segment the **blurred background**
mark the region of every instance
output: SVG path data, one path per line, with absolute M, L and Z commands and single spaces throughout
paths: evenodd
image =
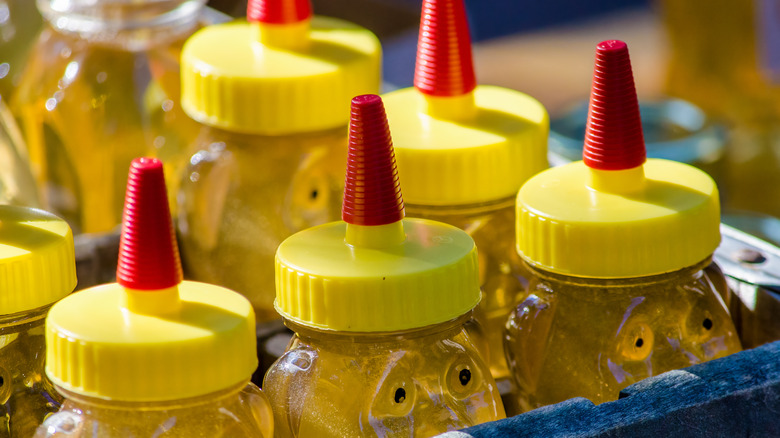
M 661 94 L 666 57 L 666 41 L 662 22 L 657 11 L 658 5 L 646 0 L 594 0 L 586 2 L 567 0 L 540 2 L 517 0 L 466 0 L 479 83 L 505 86 L 531 94 L 545 104 L 552 115 L 558 114 L 571 102 L 588 97 L 595 43 L 605 39 L 624 39 L 631 49 L 638 90 L 643 97 L 657 97 Z M 313 0 L 313 7 L 316 14 L 343 18 L 369 28 L 381 38 L 384 51 L 384 79 L 389 88 L 412 86 L 421 0 Z M 225 0 L 211 0 L 209 5 L 237 18 L 245 13 L 245 1 Z
M 775 243 L 780 242 L 780 227 L 774 217 L 780 217 L 780 59 L 780 2 L 771 0 L 552 0 L 543 2 L 524 0 L 466 0 L 478 82 L 516 89 L 540 100 L 551 114 L 550 160 L 554 165 L 579 158 L 592 73 L 594 44 L 606 39 L 626 40 L 630 49 L 637 91 L 641 101 L 649 156 L 685 161 L 704 169 L 716 179 L 722 192 L 724 221 Z M 384 91 L 412 85 L 421 0 L 312 0 L 315 14 L 339 17 L 369 28 L 381 38 L 384 52 Z M 18 87 L 27 57 L 43 23 L 33 0 L 0 0 L 0 99 L 6 103 Z M 246 15 L 246 0 L 210 0 L 208 6 L 235 19 Z M 23 180 L 15 175 L 10 158 L 0 163 L 0 179 Z M 18 143 L 16 128 L 1 126 L 5 143 Z

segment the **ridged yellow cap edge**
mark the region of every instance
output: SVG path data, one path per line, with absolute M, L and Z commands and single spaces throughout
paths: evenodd
M 77 284 L 73 237 L 70 227 L 65 221 L 45 211 L 29 208 L 9 206 L 0 206 L 0 314 L 6 315 L 34 309 L 56 302 L 73 291 Z
M 288 238 L 279 246 L 276 256 L 276 309 L 285 318 L 316 329 L 354 332 L 388 332 L 418 328 L 451 320 L 465 314 L 477 305 L 481 297 L 479 286 L 476 245 L 466 233 L 449 225 L 421 219 L 402 219 L 406 239 L 401 244 L 379 249 L 350 246 L 345 241 L 347 223 L 336 222 L 304 230 Z
M 182 107 L 190 117 L 202 123 L 232 131 L 254 134 L 274 135 L 309 132 L 347 126 L 350 100 L 357 95 L 378 92 L 381 80 L 381 47 L 375 35 L 367 30 L 351 23 L 336 19 L 316 16 L 311 20 L 310 43 L 306 49 L 294 50 L 268 47 L 258 42 L 256 36 L 258 23 L 237 22 L 206 27 L 190 37 L 184 45 L 181 57 Z
M 535 99 L 525 94 L 501 87 L 480 85 L 474 91 L 474 112 L 471 117 L 463 119 L 430 116 L 426 110 L 426 99 L 431 99 L 413 88 L 402 89 L 382 96 L 392 130 L 399 177 L 403 183 L 404 199 L 408 204 L 423 205 L 462 205 L 494 201 L 513 196 L 527 179 L 548 167 L 547 154 L 547 141 L 549 130 L 549 117 L 543 105 Z M 450 98 L 435 98 L 440 105 L 448 105 L 447 100 L 461 100 L 461 96 Z
M 547 170 L 530 179 L 519 191 L 516 204 L 517 221 L 516 232 L 518 253 L 531 265 L 552 272 L 574 276 L 600 278 L 619 278 L 649 276 L 678 270 L 702 261 L 712 254 L 720 242 L 720 210 L 717 186 L 709 175 L 691 166 L 678 162 L 649 158 L 644 165 L 645 180 L 641 189 L 628 193 L 610 193 L 589 187 L 592 170 L 580 161 Z
M 128 290 L 115 283 L 96 287 L 69 296 L 53 306 L 46 320 L 46 373 L 54 384 L 69 391 L 87 396 L 122 401 L 160 401 L 189 398 L 226 389 L 249 380 L 257 365 L 254 312 L 248 301 L 239 294 L 223 288 L 201 283 L 185 281 L 177 287 L 181 301 L 178 310 L 162 315 L 139 313 L 125 308 Z M 154 298 L 165 299 L 166 292 L 131 291 L 132 293 L 155 294 Z

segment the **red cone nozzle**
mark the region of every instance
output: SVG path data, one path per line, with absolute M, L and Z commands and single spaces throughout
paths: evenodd
M 471 92 L 476 86 L 468 25 L 463 0 L 423 0 L 414 82 L 415 87 L 424 94 L 435 96 L 459 96 Z
M 247 6 L 247 17 L 248 21 L 276 24 L 288 24 L 295 23 L 309 19 L 312 15 L 310 0 L 249 0 Z
M 137 158 L 131 163 L 127 185 L 117 272 L 117 283 L 128 288 L 139 290 L 158 290 L 172 287 L 182 282 L 182 272 L 177 244 L 175 238 L 167 197 L 162 164 L 159 160 L 151 158 Z
M 356 225 L 385 225 L 400 221 L 404 216 L 404 207 L 397 172 L 393 146 L 385 111 L 381 98 L 375 95 L 362 95 L 351 99 L 351 117 L 349 131 L 349 146 L 342 214 L 342 218 L 345 222 Z
M 639 109 L 627 45 L 623 41 L 609 40 L 597 44 L 595 65 L 585 137 L 584 154 L 584 162 L 589 167 L 602 170 L 624 170 L 637 167 L 645 162 L 646 154 Z

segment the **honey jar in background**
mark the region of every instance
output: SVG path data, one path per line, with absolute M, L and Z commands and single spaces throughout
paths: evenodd
M 503 352 L 503 330 L 508 313 L 524 298 L 528 275 L 514 247 L 514 199 L 519 188 L 528 178 L 547 167 L 547 141 L 549 122 L 545 108 L 535 98 L 511 89 L 476 84 L 473 66 L 467 18 L 462 0 L 424 0 L 422 9 L 415 75 L 415 87 L 391 92 L 384 96 L 389 122 L 394 128 L 394 144 L 407 212 L 413 216 L 444 222 L 465 230 L 474 240 L 479 250 L 480 283 L 483 295 L 482 300 L 474 311 L 474 317 L 487 343 L 487 360 L 495 379 L 508 379 L 509 375 Z
M 205 0 L 146 0 L 129 2 L 122 0 L 41 0 L 36 3 L 44 19 L 44 25 L 31 51 L 10 105 L 22 128 L 44 207 L 67 220 L 76 233 L 107 232 L 120 224 L 127 168 L 133 157 L 151 154 L 165 160 L 167 173 L 175 191 L 175 166 L 184 158 L 182 150 L 197 132 L 197 126 L 181 110 L 179 103 L 179 54 L 184 40 L 198 28 Z
M 347 145 L 348 102 L 354 95 L 379 92 L 381 51 L 378 39 L 370 31 L 339 19 L 312 16 L 309 0 L 251 0 L 248 6 L 246 21 L 208 27 L 195 34 L 186 44 L 182 54 L 182 105 L 185 111 L 202 126 L 183 176 L 179 198 L 178 227 L 185 270 L 195 280 L 222 285 L 246 295 L 252 303 L 260 321 L 279 318 L 273 308 L 274 286 L 274 254 L 279 243 L 294 232 L 338 218 Z

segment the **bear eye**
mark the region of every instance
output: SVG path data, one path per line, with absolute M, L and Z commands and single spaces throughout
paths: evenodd
M 702 325 L 705 329 L 706 330 L 711 330 L 713 326 L 713 323 L 711 319 L 709 318 L 705 318 L 702 324 Z
M 450 394 L 457 399 L 461 400 L 472 395 L 478 388 L 480 372 L 471 360 L 465 359 L 461 359 L 451 365 L 447 372 L 447 387 Z
M 624 360 L 633 361 L 638 361 L 645 360 L 651 353 L 654 345 L 654 335 L 652 330 L 649 325 L 643 322 L 633 322 L 625 325 L 620 336 L 620 340 L 618 345 L 619 353 L 623 356 Z
M 405 389 L 401 388 L 397 388 L 395 392 L 394 397 L 395 403 L 400 404 L 404 402 L 406 398 L 406 393 Z
M 462 386 L 467 386 L 471 379 L 471 371 L 467 368 L 463 368 L 459 373 L 459 380 Z

